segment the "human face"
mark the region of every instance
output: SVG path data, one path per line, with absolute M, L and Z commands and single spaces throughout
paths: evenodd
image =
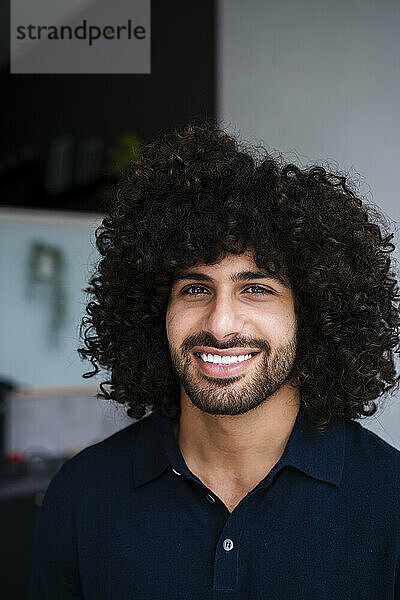
M 166 316 L 166 328 L 172 362 L 181 383 L 181 389 L 196 407 L 209 414 L 236 415 L 245 413 L 258 406 L 289 383 L 296 352 L 296 321 L 293 292 L 287 279 L 277 280 L 258 268 L 254 261 L 253 252 L 249 250 L 241 255 L 228 254 L 220 263 L 212 265 L 201 264 L 186 270 L 177 276 L 172 286 Z M 219 361 L 218 356 L 246 356 L 233 364 L 219 364 L 203 361 L 204 355 L 213 355 L 213 361 Z

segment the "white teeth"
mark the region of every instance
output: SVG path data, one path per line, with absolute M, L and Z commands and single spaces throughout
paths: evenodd
M 202 353 L 200 356 L 204 362 L 210 362 L 216 364 L 233 364 L 238 362 L 242 362 L 252 357 L 251 354 L 235 356 L 226 356 L 214 355 L 210 353 L 209 354 Z

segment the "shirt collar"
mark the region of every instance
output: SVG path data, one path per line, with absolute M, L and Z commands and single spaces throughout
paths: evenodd
M 320 432 L 313 429 L 302 403 L 283 454 L 274 469 L 279 470 L 287 465 L 297 468 L 312 477 L 339 486 L 342 475 L 344 461 L 345 441 L 345 421 L 336 418 L 331 420 L 326 431 Z M 167 467 L 172 466 L 175 470 L 193 479 L 193 476 L 186 465 L 173 432 L 173 420 L 160 411 L 156 411 L 140 420 L 134 451 L 133 462 L 133 486 L 137 487 L 146 483 L 163 473 Z
M 313 428 L 303 404 L 301 404 L 295 423 L 284 452 L 279 462 L 281 466 L 290 465 L 299 469 L 311 477 L 339 486 L 342 476 L 344 463 L 345 441 L 346 428 L 344 420 L 337 418 L 331 420 L 325 431 L 318 431 Z

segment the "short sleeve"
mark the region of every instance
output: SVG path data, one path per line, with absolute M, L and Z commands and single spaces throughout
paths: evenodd
M 68 483 L 63 465 L 50 482 L 40 507 L 36 523 L 33 544 L 32 568 L 30 579 L 30 600 L 84 600 L 80 582 L 77 557 L 76 528 L 72 501 L 73 491 Z

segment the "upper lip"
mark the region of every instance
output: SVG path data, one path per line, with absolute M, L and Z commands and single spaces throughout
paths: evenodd
M 222 356 L 233 356 L 246 355 L 251 353 L 260 352 L 260 350 L 254 349 L 250 349 L 234 348 L 221 350 L 209 347 L 196 347 L 193 349 L 193 353 L 215 354 Z

